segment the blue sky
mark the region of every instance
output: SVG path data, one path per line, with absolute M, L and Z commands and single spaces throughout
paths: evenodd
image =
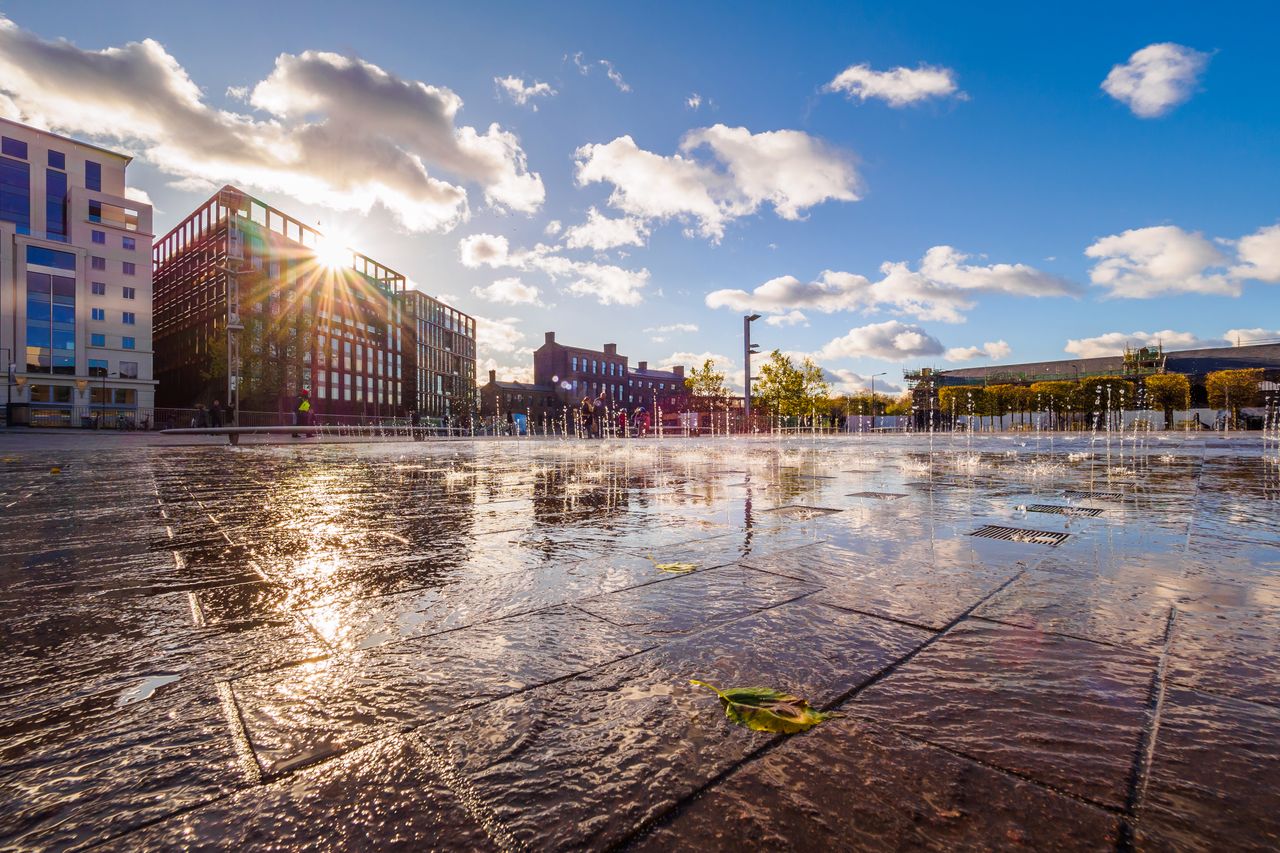
M 761 346 L 814 354 L 844 388 L 883 370 L 897 381 L 902 367 L 1031 360 L 1112 350 L 1145 331 L 1173 345 L 1222 339 L 1229 329 L 1280 337 L 1280 72 L 1272 56 L 1280 15 L 1274 4 L 1233 5 L 1230 15 L 1202 4 L 1078 4 L 1050 16 L 1031 5 L 885 4 L 455 4 L 451 6 L 363 3 L 190 4 L 1 2 L 0 62 L 50 63 L 44 74 L 0 75 L 0 112 L 134 151 L 131 182 L 151 196 L 163 231 L 209 194 L 210 183 L 235 182 L 349 242 L 484 320 L 481 359 L 514 376 L 547 329 L 584 346 L 613 341 L 635 361 L 712 353 L 739 370 L 743 310 L 790 318 L 792 325 L 756 325 Z M 268 144 L 320 124 L 326 146 L 302 164 L 254 161 L 231 152 L 201 169 L 211 150 L 192 140 L 239 121 L 228 137 Z M 112 100 L 151 74 L 157 93 L 126 109 L 137 133 L 84 118 L 85 99 Z M 379 162 L 354 151 L 385 147 L 423 171 L 403 186 L 358 183 Z M 382 113 L 364 97 L 326 96 L 335 82 L 358 87 L 373 78 L 393 81 Z M 494 81 L 508 76 L 553 90 L 518 103 Z M 415 109 L 455 97 L 462 103 L 452 117 L 416 120 Z M 695 184 L 669 192 L 660 178 L 678 173 Z M 1116 65 L 1122 73 L 1117 98 L 1101 87 Z M 165 104 L 182 74 L 195 88 Z M 839 74 L 859 65 L 845 89 L 829 90 Z M 421 193 L 437 192 L 431 214 L 422 214 Z M 596 228 L 575 232 L 595 208 Z M 114 65 L 97 51 L 122 50 Z

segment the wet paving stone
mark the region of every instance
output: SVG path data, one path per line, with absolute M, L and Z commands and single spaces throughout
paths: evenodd
M 435 758 L 413 735 L 398 735 L 267 786 L 245 790 L 106 844 L 108 850 L 174 849 L 193 850 L 258 849 L 315 849 L 360 850 L 392 847 L 419 850 L 435 849 L 500 850 L 504 839 L 500 826 L 487 826 L 484 811 L 470 812 L 466 800 L 450 789 Z
M 889 676 L 866 690 L 846 707 L 852 713 L 877 719 L 906 733 L 1108 807 L 1122 808 L 1144 724 L 1156 659 L 1101 644 L 968 619 Z
M 1144 795 L 1139 805 L 1136 838 L 1138 850 L 1274 850 L 1280 847 L 1280 817 L 1275 808 L 1275 792 L 1280 789 L 1280 709 L 1172 687 L 1166 694 Z
M 856 719 L 836 719 L 788 741 L 721 781 L 636 842 L 631 849 L 646 850 L 700 849 L 839 850 L 951 850 L 966 849 L 1114 850 L 1120 831 L 1116 815 L 1024 780 Z
M 1280 608 L 1240 607 L 1219 603 L 1210 599 L 1180 607 L 1173 624 L 1167 668 L 1168 678 L 1173 683 L 1227 696 L 1271 704 L 1280 708 Z M 1222 585 L 1214 585 L 1219 598 L 1226 596 Z

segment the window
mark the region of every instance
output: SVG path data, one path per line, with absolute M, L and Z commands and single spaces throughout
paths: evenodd
M 93 295 L 106 296 L 106 284 L 103 282 L 95 282 L 91 282 L 91 291 Z
M 63 153 L 51 150 L 48 150 L 48 166 L 55 169 L 65 170 L 65 156 Z
M 71 253 L 54 250 L 38 246 L 27 246 L 27 264 L 47 267 L 55 269 L 72 271 L 76 270 L 75 255 Z
M 130 276 L 136 275 L 136 263 L 132 262 L 123 262 L 122 264 L 123 274 Z
M 106 345 L 105 334 L 97 333 L 92 333 L 90 336 L 90 345 L 96 347 L 105 347 Z
M 68 233 L 66 212 L 67 208 L 68 181 L 66 173 L 51 168 L 46 170 L 46 234 L 49 239 L 66 242 Z
M 30 169 L 27 163 L 4 158 L 0 158 L 0 220 L 12 222 L 19 234 L 30 234 Z
M 126 231 L 138 231 L 139 215 L 137 210 L 117 206 L 97 200 L 90 200 L 89 205 L 89 222 L 108 224 Z
M 122 337 L 122 348 L 124 349 L 131 350 L 136 349 L 136 339 L 133 337 Z
M 93 161 L 86 161 L 85 166 L 85 185 L 87 189 L 97 191 L 102 191 L 101 176 L 101 164 Z
M 102 378 L 108 376 L 108 362 L 104 359 L 91 359 L 88 360 L 88 375 L 92 377 Z
M 97 321 L 105 321 L 105 309 L 96 307 L 91 309 L 91 319 Z
M 136 324 L 136 316 L 135 312 L 122 312 L 122 322 L 127 325 L 132 325 Z
M 0 137 L 0 152 L 7 156 L 16 158 L 26 160 L 28 156 L 28 148 L 27 143 L 20 140 L 12 139 L 8 137 Z
M 95 257 L 91 257 L 91 269 L 98 271 L 106 271 L 106 259 L 101 257 L 93 256 Z
M 122 378 L 138 378 L 138 372 L 139 362 L 121 361 L 119 364 L 119 376 Z
M 123 298 L 131 300 L 136 299 L 136 288 L 134 287 L 125 286 L 122 288 Z
M 122 238 L 122 248 L 131 251 L 136 249 L 136 238 L 126 236 Z
M 106 237 L 105 232 L 96 230 L 91 231 L 92 242 L 95 244 L 106 244 Z

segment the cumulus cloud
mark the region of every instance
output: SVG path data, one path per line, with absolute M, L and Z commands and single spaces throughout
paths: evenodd
M 719 124 L 690 131 L 681 141 L 679 153 L 668 156 L 641 149 L 630 136 L 621 136 L 608 143 L 583 145 L 575 152 L 577 184 L 584 186 L 596 182 L 613 184 L 609 204 L 622 212 L 646 219 L 696 221 L 699 234 L 719 241 L 728 222 L 756 212 L 767 202 L 783 219 L 801 219 L 807 209 L 829 200 L 857 201 L 861 186 L 852 155 L 800 131 L 784 130 L 752 134 L 749 130 Z
M 700 330 L 696 324 L 688 323 L 675 323 L 654 327 L 646 328 L 643 332 L 664 334 L 669 333 L 694 333 Z
M 698 93 L 694 92 L 686 99 L 685 104 L 688 109 L 696 111 L 702 106 L 702 98 Z
M 521 78 L 514 76 L 494 77 L 495 85 L 500 93 L 519 105 L 530 105 L 535 112 L 538 108 L 537 104 L 531 102 L 536 98 L 542 98 L 554 96 L 558 93 L 547 82 L 539 82 L 527 83 Z
M 525 336 L 517 327 L 521 320 L 515 317 L 499 318 L 491 318 L 475 315 L 476 325 L 477 347 L 480 355 L 487 355 L 492 353 L 515 354 Z
M 1230 272 L 1233 277 L 1257 280 L 1274 283 L 1280 283 L 1280 224 L 1263 228 L 1237 241 L 1236 248 L 1239 264 L 1231 268 Z
M 859 274 L 827 270 L 815 281 L 803 282 L 791 275 L 771 279 L 749 292 L 737 288 L 714 291 L 706 296 L 707 307 L 759 311 L 781 315 L 804 308 L 824 312 L 885 310 L 926 320 L 962 323 L 965 312 L 974 306 L 973 296 L 984 293 L 1036 297 L 1078 295 L 1082 289 L 1077 284 L 1023 264 L 970 264 L 970 257 L 949 246 L 937 246 L 928 250 L 915 271 L 905 262 L 887 262 L 881 265 L 882 278 L 874 282 Z
M 1085 255 L 1098 261 L 1090 270 L 1090 278 L 1094 284 L 1107 289 L 1111 297 L 1146 298 L 1179 293 L 1193 293 L 1238 296 L 1241 291 L 1240 281 L 1219 270 L 1228 262 L 1222 252 L 1200 233 L 1187 232 L 1177 226 L 1167 225 L 1129 230 L 1099 239 L 1085 250 Z
M 483 384 L 487 382 L 487 377 L 490 370 L 495 370 L 497 381 L 533 383 L 533 370 L 531 361 L 527 360 L 520 362 L 508 364 L 503 364 L 493 357 L 478 358 L 478 384 Z
M 649 228 L 644 220 L 630 216 L 611 218 L 599 212 L 595 207 L 590 207 L 586 223 L 567 228 L 564 233 L 564 244 L 569 249 L 587 248 L 602 251 L 622 246 L 643 246 L 649 234 Z
M 1200 75 L 1208 63 L 1209 55 L 1184 46 L 1172 43 L 1156 43 L 1136 51 L 1127 62 L 1113 67 L 1100 86 L 1107 94 L 1127 105 L 1136 116 L 1143 118 L 1162 116 L 1191 97 Z
M 871 387 L 871 377 L 859 374 L 851 370 L 840 368 L 824 368 L 823 373 L 825 378 L 834 393 L 841 394 L 856 394 L 869 392 Z M 898 394 L 904 390 L 902 386 L 888 381 L 883 377 L 875 377 L 875 390 L 877 394 Z
M 1192 333 L 1169 330 L 1154 332 L 1135 331 L 1130 333 L 1112 332 L 1088 338 L 1076 339 L 1068 339 L 1064 351 L 1082 358 L 1091 358 L 1122 355 L 1126 347 L 1133 347 L 1161 345 L 1167 350 L 1193 349 L 1203 347 L 1222 346 L 1227 343 L 1224 339 L 1202 338 Z
M 125 189 L 125 197 L 132 200 L 155 208 L 152 199 L 147 191 L 138 187 L 130 186 Z
M 897 67 L 886 71 L 875 71 L 867 63 L 849 66 L 824 87 L 824 91 L 844 93 L 850 100 L 857 98 L 863 102 L 872 99 L 882 100 L 892 107 L 900 108 L 932 98 L 942 98 L 954 95 L 963 98 L 963 93 L 958 90 L 954 70 L 921 64 L 918 68 Z
M 984 357 L 996 360 L 1007 358 L 1011 352 L 1011 347 L 1003 340 L 992 342 L 986 342 L 980 346 L 958 347 L 949 348 L 944 356 L 947 361 L 954 362 L 961 362 L 970 361 Z
M 561 284 L 563 291 L 572 295 L 593 297 L 602 305 L 636 305 L 642 301 L 642 291 L 651 275 L 647 269 L 629 270 L 615 265 L 570 259 L 557 253 L 555 248 L 539 243 L 533 249 L 512 251 L 505 237 L 489 234 L 475 234 L 465 238 L 459 242 L 460 261 L 469 268 L 487 267 L 541 271 L 551 279 Z
M 805 314 L 798 310 L 793 310 L 783 314 L 772 315 L 765 318 L 765 323 L 775 327 L 802 325 L 808 326 L 808 320 Z
M 527 285 L 519 277 L 509 277 L 496 280 L 491 284 L 482 288 L 473 288 L 472 292 L 479 297 L 491 302 L 509 304 L 524 304 L 537 306 L 541 304 L 539 299 L 540 291 L 536 286 Z
M 574 64 L 582 75 L 587 76 L 596 67 L 603 68 L 608 78 L 620 92 L 629 93 L 632 88 L 625 81 L 612 62 L 606 59 L 592 61 L 583 59 L 583 52 L 577 52 L 572 57 Z
M 1280 340 L 1280 330 L 1254 327 L 1254 328 L 1229 329 L 1224 333 L 1224 337 L 1231 345 L 1242 345 L 1251 342 Z
M 538 209 L 546 195 L 539 174 L 530 172 L 517 138 L 494 123 L 483 131 L 455 122 L 463 101 L 449 89 L 399 77 L 362 59 L 315 51 L 279 55 L 269 76 L 246 90 L 249 102 L 267 117 L 214 109 L 182 66 L 159 42 L 149 39 L 99 51 L 83 50 L 67 41 L 44 41 L 0 14 L 0 100 L 9 114 L 27 123 L 128 148 L 166 174 L 205 187 L 224 181 L 287 194 L 302 201 L 340 210 L 387 209 L 407 230 L 446 230 L 469 217 L 467 182 L 480 186 L 487 201 L 496 207 L 527 212 Z
M 828 342 L 815 354 L 818 359 L 833 359 L 867 357 L 885 360 L 899 360 L 916 357 L 942 354 L 945 349 L 938 339 L 928 333 L 921 327 L 892 320 L 851 329 L 846 335 Z
M 562 231 L 563 225 L 560 220 L 550 220 L 544 228 L 544 235 L 550 237 L 554 237 Z

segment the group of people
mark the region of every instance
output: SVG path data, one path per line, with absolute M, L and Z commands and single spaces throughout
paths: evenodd
M 234 421 L 233 413 L 228 409 L 224 408 L 219 400 L 214 400 L 210 406 L 206 408 L 202 403 L 198 405 L 190 424 L 191 428 L 217 428 L 232 425 Z
M 651 416 L 643 406 L 638 406 L 630 414 L 623 405 L 613 406 L 607 396 L 602 392 L 596 399 L 587 396 L 582 399 L 579 409 L 581 431 L 585 437 L 603 438 L 608 431 L 619 437 L 644 437 L 648 434 L 652 426 Z

